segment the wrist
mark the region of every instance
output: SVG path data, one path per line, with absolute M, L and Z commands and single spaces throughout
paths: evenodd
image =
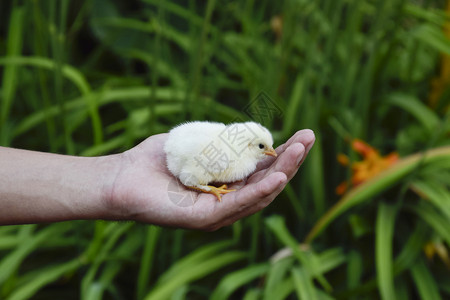
M 124 162 L 123 153 L 97 157 L 97 162 L 102 172 L 101 179 L 102 177 L 100 190 L 101 190 L 100 202 L 101 212 L 101 218 L 107 220 L 121 220 L 128 219 L 123 206 L 118 199 L 116 189 L 118 179 L 123 170 Z

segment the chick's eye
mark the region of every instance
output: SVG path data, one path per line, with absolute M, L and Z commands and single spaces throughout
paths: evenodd
M 263 144 L 259 144 L 259 148 L 262 149 L 264 148 L 264 145 Z

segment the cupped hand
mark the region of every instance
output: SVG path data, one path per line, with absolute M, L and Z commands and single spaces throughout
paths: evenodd
M 287 183 L 296 173 L 315 141 L 314 133 L 308 129 L 298 131 L 285 143 L 279 146 L 276 150 L 278 158 L 268 157 L 257 166 L 257 171 L 244 180 L 229 185 L 230 189 L 237 190 L 223 196 L 220 203 L 214 195 L 191 190 L 183 186 L 167 169 L 165 153 L 163 147 L 168 135 L 162 134 L 151 136 L 135 147 L 115 157 L 118 166 L 114 176 L 113 184 L 107 198 L 108 207 L 113 211 L 112 216 L 116 219 L 125 219 L 154 224 L 163 226 L 211 231 L 233 223 L 242 218 L 255 213 L 270 204 L 283 189 Z

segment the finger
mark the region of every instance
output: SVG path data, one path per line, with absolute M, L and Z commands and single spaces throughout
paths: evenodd
M 305 154 L 301 160 L 298 165 L 300 166 L 303 162 L 311 149 L 313 146 L 315 142 L 315 135 L 313 131 L 308 129 L 307 131 L 306 129 L 299 140 L 305 147 Z
M 270 195 L 279 187 L 283 185 L 283 183 L 287 182 L 287 178 L 285 174 L 281 172 L 270 174 L 270 175 L 255 183 L 246 185 L 240 190 L 236 193 L 235 198 L 235 204 L 241 206 L 241 208 L 245 208 L 247 206 L 252 205 L 258 202 L 262 198 L 266 197 Z
M 305 129 L 298 131 L 285 143 L 276 148 L 276 152 L 279 156 L 291 145 L 295 143 L 299 143 L 303 144 L 306 150 L 306 155 L 313 146 L 315 140 L 315 136 L 313 131 L 309 129 Z M 259 164 L 258 165 L 257 170 L 265 169 L 272 165 L 275 160 L 273 157 L 269 157 Z
M 306 150 L 304 145 L 300 143 L 294 143 L 287 148 L 280 159 L 269 168 L 269 172 L 281 172 L 285 173 L 289 181 L 294 175 L 295 175 L 299 167 L 301 162 L 304 158 Z
M 201 205 L 202 209 L 202 216 L 197 214 L 196 219 L 208 216 L 210 220 L 204 222 L 211 224 L 207 227 L 213 228 L 210 230 L 214 230 L 223 226 L 231 220 L 236 220 L 248 215 L 252 211 L 257 211 L 268 205 L 273 199 L 283 188 L 287 181 L 286 175 L 283 173 L 277 173 L 265 178 L 260 182 L 244 186 L 244 187 L 236 192 L 224 195 L 221 203 L 210 201 L 211 199 L 207 202 L 200 198 L 196 205 Z
M 282 172 L 277 172 L 269 175 L 259 182 L 247 185 L 235 193 L 231 193 L 224 196 L 221 203 L 210 201 L 202 203 L 202 213 L 204 221 L 199 224 L 208 224 L 198 228 L 207 231 L 213 231 L 233 223 L 240 219 L 255 213 L 259 211 L 271 203 L 275 198 L 284 188 L 288 181 L 286 175 Z M 201 216 L 193 212 L 197 216 L 193 219 L 197 222 L 189 224 L 196 224 Z M 199 199 L 200 203 L 207 199 Z
M 249 216 L 261 210 L 270 204 L 284 188 L 287 182 L 287 179 L 285 174 L 281 172 L 277 172 L 272 174 L 261 181 L 255 184 L 247 186 L 247 189 L 243 191 L 241 195 L 236 195 L 237 199 L 236 202 L 239 206 L 239 211 L 232 213 L 217 226 L 226 226 L 231 224 L 242 218 Z
M 297 131 L 292 137 L 288 139 L 288 141 L 276 148 L 277 154 L 279 150 L 281 154 L 283 152 L 292 144 L 295 143 L 302 143 L 307 149 L 307 145 L 309 145 L 314 139 L 314 133 L 312 130 L 308 129 L 305 129 Z
M 248 182 L 257 182 L 269 174 L 276 172 L 281 172 L 285 173 L 289 181 L 295 174 L 301 162 L 304 158 L 306 150 L 304 145 L 300 143 L 294 143 L 289 146 L 267 170 L 255 174 L 250 178 L 249 178 Z

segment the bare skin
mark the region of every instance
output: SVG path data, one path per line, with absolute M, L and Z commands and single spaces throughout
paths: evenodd
M 163 146 L 168 134 L 161 134 L 152 136 L 133 148 L 120 154 L 90 158 L 59 155 L 0 147 L 0 224 L 14 224 L 37 223 L 84 219 L 129 220 L 164 226 L 212 231 L 233 223 L 242 218 L 255 213 L 270 204 L 295 174 L 313 145 L 315 138 L 311 130 L 302 130 L 293 135 L 287 142 L 276 149 L 278 158 L 269 157 L 259 164 L 256 172 L 245 180 L 228 185 L 230 189 L 237 189 L 222 196 L 222 202 L 217 202 L 216 196 L 188 189 L 181 191 L 194 199 L 192 205 L 186 207 L 178 206 L 169 199 L 168 186 L 179 181 L 167 170 Z

